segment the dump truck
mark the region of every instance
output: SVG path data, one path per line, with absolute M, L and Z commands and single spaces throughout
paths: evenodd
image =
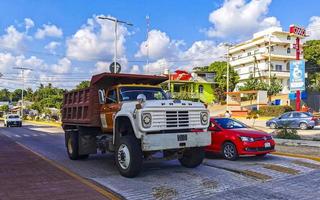
M 204 152 L 203 148 L 211 143 L 211 134 L 207 130 L 209 123 L 209 113 L 205 106 L 201 103 L 174 99 L 170 99 L 168 94 L 163 91 L 159 84 L 167 80 L 168 76 L 129 74 L 103 73 L 92 76 L 89 88 L 71 91 L 64 94 L 62 110 L 62 124 L 65 134 L 65 144 L 69 158 L 73 160 L 86 159 L 91 154 L 99 154 L 109 152 L 114 153 L 114 159 L 120 174 L 126 177 L 134 177 L 139 174 L 145 161 L 156 159 L 178 159 L 183 167 L 194 168 L 201 164 L 204 158 Z

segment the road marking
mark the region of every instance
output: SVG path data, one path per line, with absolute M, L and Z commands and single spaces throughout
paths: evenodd
M 32 136 L 35 136 L 36 137 L 40 135 L 36 134 L 32 134 Z
M 21 136 L 16 134 L 14 136 L 18 138 L 21 138 Z
M 319 162 L 320 162 L 320 157 L 312 156 L 297 154 L 286 153 L 280 152 L 273 152 L 270 154 L 277 155 L 290 157 L 299 158 L 303 158 L 316 161 Z
M 96 191 L 109 199 L 116 200 L 125 199 L 119 194 L 117 194 L 109 189 L 105 187 L 102 187 L 82 177 L 56 162 L 45 157 L 39 153 L 22 144 L 18 142 L 15 142 L 19 145 L 25 149 L 33 153 L 41 158 L 50 164 L 74 178 L 80 182 Z
M 46 136 L 46 134 L 41 133 L 38 135 L 45 136 Z
M 29 137 L 31 136 L 27 134 L 23 134 L 23 136 L 28 137 Z

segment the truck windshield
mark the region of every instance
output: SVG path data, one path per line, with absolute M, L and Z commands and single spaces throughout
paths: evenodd
M 139 94 L 143 94 L 145 95 L 147 100 L 163 100 L 167 99 L 167 98 L 164 92 L 161 88 L 151 87 L 121 87 L 120 90 L 120 101 L 136 101 Z
M 9 115 L 8 118 L 11 119 L 19 118 L 19 116 L 17 115 Z

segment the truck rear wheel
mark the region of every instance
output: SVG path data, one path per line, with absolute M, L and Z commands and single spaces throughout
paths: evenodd
M 71 132 L 73 133 L 69 133 L 66 138 L 66 143 L 67 151 L 68 155 L 71 160 L 75 160 L 84 159 L 88 158 L 89 155 L 79 155 L 79 133 L 75 132 Z
M 189 168 L 194 168 L 200 165 L 202 162 L 205 156 L 205 153 L 203 148 L 198 147 L 194 148 L 186 149 L 183 154 L 182 158 L 179 159 L 180 162 L 182 166 Z
M 115 151 L 115 162 L 119 171 L 122 176 L 130 178 L 137 176 L 141 170 L 143 161 L 143 155 L 138 141 L 134 136 L 128 135 L 120 138 Z

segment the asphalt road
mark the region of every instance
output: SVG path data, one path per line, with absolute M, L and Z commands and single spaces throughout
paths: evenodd
M 145 163 L 143 171 L 138 177 L 131 179 L 125 178 L 119 175 L 114 164 L 112 154 L 96 155 L 90 156 L 89 159 L 80 161 L 72 161 L 68 159 L 65 148 L 64 141 L 64 136 L 60 128 L 45 126 L 27 124 L 21 128 L 0 128 L 0 134 L 4 134 L 19 143 L 73 171 L 81 176 L 94 181 L 118 193 L 128 199 L 244 199 L 317 199 L 320 195 L 319 184 L 320 186 L 320 164 L 309 160 L 292 158 L 270 155 L 263 158 L 250 157 L 242 158 L 235 162 L 224 160 L 220 158 L 207 158 L 202 165 L 195 169 L 189 169 L 181 167 L 177 161 L 156 161 Z

